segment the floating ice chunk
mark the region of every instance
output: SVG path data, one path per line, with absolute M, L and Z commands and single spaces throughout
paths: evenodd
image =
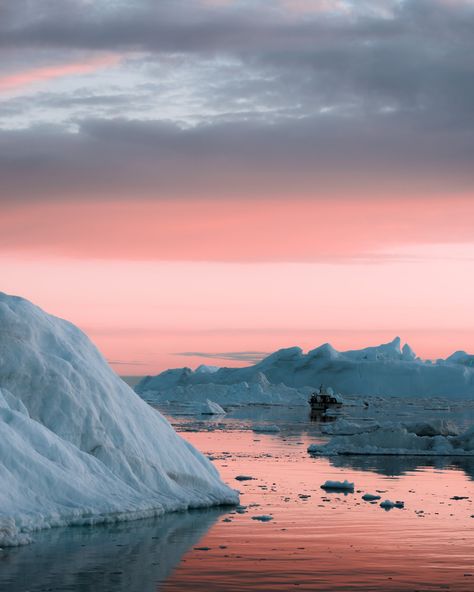
M 201 401 L 183 401 L 178 403 L 167 401 L 160 401 L 160 405 L 172 406 L 175 415 L 223 415 L 227 413 L 220 405 L 208 399 Z
M 235 477 L 235 480 L 241 481 L 245 481 L 254 480 L 254 477 L 246 475 L 239 475 Z
M 379 424 L 375 423 L 362 425 L 342 419 L 341 419 L 331 424 L 323 425 L 321 428 L 322 433 L 330 435 L 352 435 L 357 434 L 364 433 L 378 429 Z
M 208 399 L 206 399 L 206 401 L 203 406 L 201 411 L 200 412 L 201 414 L 212 415 L 221 415 L 226 413 L 224 409 L 218 404 Z
M 321 488 L 328 491 L 354 491 L 354 483 L 346 480 L 342 481 L 334 481 L 328 480 L 323 484 L 322 483 Z
M 459 429 L 452 421 L 441 419 L 437 419 L 429 422 L 418 422 L 404 423 L 403 425 L 407 430 L 408 432 L 416 434 L 418 436 L 428 436 L 433 437 L 438 435 L 445 436 L 457 436 L 461 433 Z
M 260 521 L 263 522 L 267 522 L 273 520 L 273 516 L 269 515 L 259 515 L 257 516 L 252 516 L 252 520 Z
M 393 423 L 383 425 L 373 431 L 348 436 L 336 435 L 328 443 L 323 445 L 313 444 L 308 447 L 308 452 L 321 455 L 412 455 L 437 456 L 474 456 L 474 426 L 460 435 L 441 435 L 439 431 L 454 434 L 458 430 L 446 421 L 433 424 L 423 423 L 415 424 Z M 418 435 L 416 431 L 425 434 L 434 434 L 432 435 Z
M 390 500 L 384 500 L 384 501 L 380 503 L 380 507 L 386 510 L 390 510 L 394 508 L 403 509 L 404 507 L 404 502 L 402 501 L 397 501 L 393 502 Z
M 362 496 L 362 500 L 371 502 L 372 501 L 376 501 L 381 499 L 381 496 L 379 495 L 367 493 Z

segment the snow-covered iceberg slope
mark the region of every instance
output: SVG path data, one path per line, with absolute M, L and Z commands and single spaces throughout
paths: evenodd
M 339 352 L 330 345 L 325 344 L 305 354 L 297 347 L 279 350 L 255 365 L 243 368 L 221 368 L 211 374 L 193 371 L 188 368 L 168 370 L 154 377 L 146 377 L 136 386 L 136 391 L 141 394 L 175 390 L 179 387 L 185 389 L 199 385 L 232 385 L 258 382 L 258 377 L 264 377 L 272 388 L 282 385 L 294 391 L 285 393 L 286 402 L 291 403 L 291 395 L 298 399 L 296 390 L 305 387 L 318 387 L 321 383 L 332 387 L 343 395 L 421 397 L 438 397 L 474 399 L 474 368 L 472 364 L 474 357 L 460 351 L 445 360 L 426 362 L 419 359 L 408 345 L 402 346 L 398 336 L 390 343 L 358 350 Z M 247 402 L 252 402 L 252 392 Z M 220 402 L 213 394 L 213 400 Z
M 168 421 L 143 401 L 114 373 L 86 335 L 70 323 L 47 314 L 26 300 L 0 293 L 0 545 L 25 543 L 31 530 L 58 525 L 128 519 L 190 508 L 238 502 L 237 493 L 222 483 L 214 466 L 200 453 L 175 433 Z

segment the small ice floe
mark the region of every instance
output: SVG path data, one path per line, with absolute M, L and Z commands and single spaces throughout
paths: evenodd
M 173 412 L 174 415 L 225 415 L 226 411 L 218 404 L 213 401 L 207 399 L 203 401 L 176 401 L 172 402 Z M 160 401 L 160 405 L 164 405 Z
M 246 475 L 239 475 L 235 477 L 235 480 L 241 481 L 245 481 L 254 480 L 254 477 Z
M 247 506 L 243 505 L 239 505 L 235 508 L 235 512 L 241 514 L 243 514 L 247 512 Z
M 374 494 L 367 493 L 362 496 L 362 500 L 370 502 L 380 500 L 382 496 Z
M 257 425 L 253 426 L 252 431 L 256 433 L 276 433 L 280 432 L 280 428 L 276 425 L 267 425 L 263 424 L 261 425 Z
M 332 424 L 324 425 L 321 428 L 322 433 L 330 435 L 352 435 L 365 433 L 373 431 L 379 428 L 379 424 L 375 423 L 368 424 L 362 425 L 342 419 L 341 419 Z
M 467 496 L 460 496 L 456 495 L 454 496 L 449 499 L 454 500 L 458 501 L 461 500 L 469 499 L 469 497 Z
M 332 491 L 353 492 L 354 490 L 354 483 L 350 482 L 346 480 L 342 481 L 334 481 L 328 480 L 323 484 L 321 485 L 321 489 L 324 489 L 326 491 Z
M 207 399 L 202 402 L 198 401 L 194 401 L 190 403 L 186 406 L 186 411 L 187 411 L 193 414 L 208 415 L 221 415 L 226 414 L 225 410 L 218 404 L 213 401 Z
M 273 516 L 269 515 L 258 515 L 256 516 L 252 516 L 252 520 L 255 520 L 263 522 L 267 522 L 273 520 Z
M 199 551 L 208 551 L 212 549 L 209 547 L 194 547 L 194 550 Z
M 373 429 L 373 427 L 364 432 L 351 435 L 334 435 L 327 444 L 313 444 L 308 447 L 308 452 L 312 454 L 325 455 L 398 455 L 461 456 L 474 456 L 474 425 L 461 434 L 455 425 L 445 420 L 437 420 L 429 422 L 386 422 Z
M 394 508 L 403 509 L 404 507 L 404 502 L 402 501 L 397 501 L 393 502 L 390 500 L 384 500 L 384 501 L 380 503 L 380 507 L 388 511 Z

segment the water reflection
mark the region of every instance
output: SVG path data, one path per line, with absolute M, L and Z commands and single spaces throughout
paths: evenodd
M 154 592 L 160 584 L 179 563 L 182 557 L 208 530 L 227 509 L 220 508 L 165 515 L 161 518 L 121 523 L 96 527 L 76 527 L 55 529 L 36 533 L 34 543 L 25 547 L 3 549 L 0 554 L 0 590 L 11 592 L 78 591 L 111 592 Z
M 309 417 L 311 422 L 319 424 L 323 424 L 328 423 L 335 422 L 337 418 L 337 416 L 333 415 L 328 415 L 327 413 L 320 411 L 315 411 L 311 410 L 310 413 Z
M 326 458 L 332 466 L 336 468 L 375 472 L 383 476 L 394 477 L 402 476 L 428 467 L 437 470 L 441 470 L 454 469 L 461 470 L 472 480 L 474 480 L 474 458 L 446 457 L 435 456 L 431 457 L 425 456 L 401 456 L 389 455 L 381 456 L 371 455 L 367 456 L 361 455 L 339 455 Z
M 461 430 L 474 424 L 474 402 L 465 402 L 461 404 L 451 401 L 448 407 L 439 408 L 431 406 L 424 400 L 407 400 L 395 398 L 379 399 L 370 400 L 368 407 L 363 405 L 358 398 L 354 397 L 340 409 L 312 415 L 309 405 L 292 406 L 280 405 L 276 406 L 252 405 L 230 408 L 225 416 L 182 416 L 183 408 L 159 404 L 157 408 L 166 415 L 173 425 L 184 431 L 203 431 L 224 430 L 229 431 L 245 429 L 251 429 L 255 423 L 262 424 L 267 423 L 280 426 L 284 438 L 289 434 L 317 434 L 320 425 L 341 419 L 356 423 L 392 421 L 396 422 L 417 421 L 449 420 L 458 425 Z

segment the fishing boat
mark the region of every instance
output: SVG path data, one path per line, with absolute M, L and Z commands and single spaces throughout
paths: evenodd
M 309 403 L 311 407 L 311 412 L 324 412 L 331 408 L 337 408 L 341 407 L 343 403 L 342 398 L 339 394 L 335 394 L 332 389 L 326 389 L 322 384 L 320 389 L 314 392 L 311 396 Z

